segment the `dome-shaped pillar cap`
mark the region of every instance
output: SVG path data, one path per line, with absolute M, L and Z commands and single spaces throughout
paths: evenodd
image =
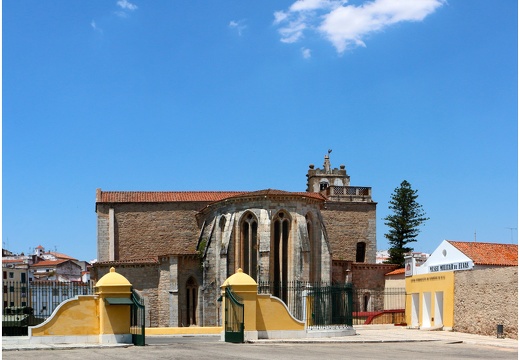
M 241 268 L 238 268 L 236 273 L 232 275 L 224 281 L 223 285 L 220 287 L 224 288 L 228 286 L 256 286 L 258 285 L 254 279 L 246 273 L 245 274 Z
M 130 292 L 132 285 L 124 276 L 116 272 L 114 267 L 111 267 L 109 272 L 99 279 L 95 286 L 97 293 L 113 293 Z

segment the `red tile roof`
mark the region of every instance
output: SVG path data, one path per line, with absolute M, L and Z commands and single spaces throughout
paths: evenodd
M 487 265 L 510 266 L 518 266 L 518 245 L 512 244 L 484 243 L 476 242 L 447 241 L 452 245 L 471 259 L 475 265 Z
M 396 269 L 390 272 L 385 274 L 385 276 L 393 275 L 397 275 L 404 274 L 405 272 L 405 268 L 398 268 L 400 269 Z
M 251 192 L 247 192 L 234 196 L 234 198 L 257 196 L 294 196 L 307 197 L 321 200 L 325 200 L 325 197 L 319 193 L 303 192 L 290 192 L 281 190 L 271 189 L 266 189 L 264 190 L 255 191 Z
M 17 263 L 22 263 L 23 265 L 24 261 L 23 259 L 2 259 L 2 263 L 12 263 L 10 264 Z
M 181 191 L 177 192 L 169 191 L 162 192 L 150 191 L 104 191 L 98 190 L 96 198 L 96 203 L 124 203 L 147 202 L 210 202 L 219 201 L 234 196 L 245 193 L 236 191 L 232 192 L 216 191 Z
M 142 258 L 140 259 L 116 260 L 108 261 L 101 261 L 94 263 L 94 267 L 100 266 L 113 265 L 118 265 L 118 264 L 122 265 L 129 264 L 127 265 L 138 264 L 158 264 L 159 262 L 157 258 Z
M 160 191 L 101 191 L 101 189 L 97 189 L 96 198 L 96 203 L 122 203 L 163 202 L 216 202 L 230 198 L 236 198 L 248 196 L 289 195 L 290 196 L 303 196 L 322 200 L 326 199 L 319 193 L 299 192 L 292 192 L 270 189 L 251 192 L 252 191 Z
M 32 267 L 39 267 L 52 266 L 56 266 L 65 262 L 69 261 L 71 260 L 62 259 L 60 260 L 47 260 L 41 261 L 37 263 L 32 265 Z
M 42 255 L 49 254 L 50 254 L 59 259 L 66 259 L 73 260 L 77 260 L 77 259 L 70 256 L 62 253 L 54 252 L 50 251 L 50 252 L 45 253 Z

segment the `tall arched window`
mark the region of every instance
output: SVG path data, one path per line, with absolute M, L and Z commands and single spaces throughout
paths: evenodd
M 198 295 L 198 286 L 196 280 L 191 276 L 186 283 L 186 293 L 187 315 L 187 325 L 189 326 L 197 324 L 197 318 L 196 313 L 197 315 Z
M 287 215 L 283 212 L 279 212 L 273 220 L 273 233 L 272 250 L 273 278 L 274 286 L 273 295 L 278 297 L 286 303 L 288 298 L 287 293 L 289 262 L 289 243 L 290 221 Z
M 321 276 L 321 245 L 320 241 L 316 238 L 314 230 L 313 222 L 313 218 L 310 213 L 306 215 L 306 222 L 310 248 L 310 271 L 309 278 L 311 282 L 316 282 L 320 280 Z
M 241 225 L 239 249 L 239 267 L 241 267 L 244 273 L 246 273 L 254 279 L 257 278 L 258 254 L 258 244 L 257 237 L 258 223 L 255 216 L 251 213 L 247 213 L 243 218 Z
M 226 223 L 226 218 L 225 216 L 221 216 L 219 223 L 220 234 L 221 232 L 221 235 L 224 231 Z

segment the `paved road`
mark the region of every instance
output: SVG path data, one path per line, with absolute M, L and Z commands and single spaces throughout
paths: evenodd
M 438 340 L 432 341 L 401 342 L 361 343 L 348 342 L 295 343 L 263 342 L 244 344 L 231 344 L 218 341 L 218 337 L 149 337 L 146 342 L 150 344 L 144 347 L 133 346 L 118 348 L 94 348 L 55 350 L 37 350 L 3 351 L 2 358 L 8 360 L 25 360 L 33 358 L 40 360 L 53 360 L 79 358 L 92 360 L 101 359 L 137 359 L 141 360 L 170 359 L 207 359 L 218 360 L 241 359 L 263 359 L 278 360 L 301 359 L 386 359 L 390 358 L 403 360 L 412 359 L 440 359 L 444 360 L 459 359 L 518 359 L 518 350 L 514 348 L 491 346 L 484 344 L 468 344 L 463 342 Z

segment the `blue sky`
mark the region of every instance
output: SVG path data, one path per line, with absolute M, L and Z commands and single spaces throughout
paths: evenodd
M 443 239 L 474 241 L 492 242 L 517 243 L 518 197 L 518 166 L 517 1 L 449 0 L 369 1 L 166 1 L 118 0 L 106 1 L 3 1 L 2 53 L 2 242 L 11 251 L 26 253 L 38 245 L 89 261 L 96 257 L 95 190 L 258 190 L 270 188 L 291 191 L 305 191 L 308 164 L 322 167 L 324 156 L 330 148 L 332 167 L 345 164 L 353 186 L 371 186 L 377 209 L 377 248 L 387 249 L 384 220 L 392 192 L 405 179 L 410 182 L 430 220 L 423 226 L 414 250 L 432 252 Z

